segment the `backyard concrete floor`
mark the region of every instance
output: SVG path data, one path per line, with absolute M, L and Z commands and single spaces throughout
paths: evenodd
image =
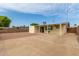
M 21 33 L 10 33 L 0 34 L 0 55 L 5 55 L 3 56 L 7 55 L 12 56 L 10 55 L 17 56 L 15 55 L 20 56 L 20 55 L 25 56 L 40 56 L 38 55 L 45 56 L 62 56 L 67 55 L 65 56 L 70 55 L 79 55 L 79 43 L 77 39 L 77 35 L 72 33 L 68 33 L 62 36 L 60 36 L 56 34 L 32 34 L 25 32 Z

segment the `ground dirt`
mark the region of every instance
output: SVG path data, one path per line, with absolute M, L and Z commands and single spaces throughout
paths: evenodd
M 32 34 L 25 32 L 21 32 L 23 33 L 6 33 L 0 34 L 0 55 L 7 56 L 5 55 L 14 56 L 21 56 L 19 55 L 26 56 L 40 56 L 38 55 L 45 56 L 71 56 L 69 55 L 73 56 L 71 55 L 77 55 L 75 56 L 79 55 L 79 43 L 78 36 L 76 34 L 72 33 L 68 33 L 62 36 L 60 36 L 56 34 L 52 33 L 54 34 Z

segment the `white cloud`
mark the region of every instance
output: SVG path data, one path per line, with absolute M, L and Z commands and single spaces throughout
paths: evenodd
M 34 12 L 38 12 L 46 10 L 51 8 L 52 7 L 48 4 L 17 4 L 13 3 L 15 4 L 0 4 L 0 7 L 12 10 L 20 11 L 21 12 L 26 12 L 24 13 L 29 12 L 31 12 L 29 13 Z
M 66 13 L 66 11 L 67 7 L 66 9 L 67 5 L 65 4 L 50 4 L 42 3 L 44 4 L 40 3 L 39 4 L 35 3 L 25 3 L 27 4 L 18 3 L 14 4 L 16 3 L 10 4 L 6 3 L 8 4 L 0 4 L 0 7 L 3 8 L 11 10 L 13 10 L 25 13 L 33 13 L 46 15 L 50 15 L 55 13 L 59 14 L 57 13 Z
M 7 12 L 5 9 L 1 8 L 0 7 L 0 12 Z
M 69 13 L 69 15 L 72 15 L 70 16 L 77 14 L 75 13 L 79 13 L 79 6 L 78 8 L 79 4 L 65 4 L 59 3 L 61 4 L 57 3 L 58 4 L 54 3 L 3 3 L 5 4 L 0 4 L 0 12 L 2 12 L 6 11 L 6 9 L 12 10 L 25 13 L 31 13 L 36 14 L 49 15 L 63 15 L 61 14 L 66 15 L 67 15 L 67 13 Z M 69 12 L 66 11 L 68 10 Z M 69 8 L 70 9 L 68 9 L 68 8 Z
M 68 9 L 68 17 L 75 18 L 79 18 L 79 6 L 78 8 L 79 4 L 69 4 Z

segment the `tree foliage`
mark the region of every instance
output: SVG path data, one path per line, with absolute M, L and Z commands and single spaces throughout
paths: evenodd
M 40 24 L 37 23 L 36 23 L 29 24 L 32 26 L 36 26 Z
M 11 22 L 11 21 L 8 17 L 4 16 L 0 16 L 0 27 L 9 27 Z

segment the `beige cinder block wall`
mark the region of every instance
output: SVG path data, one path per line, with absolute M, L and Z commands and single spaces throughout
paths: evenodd
M 35 26 L 29 26 L 29 33 L 35 33 Z
M 29 33 L 36 33 L 41 32 L 39 30 L 39 26 L 30 26 L 29 29 Z
M 53 28 L 52 32 L 54 32 L 54 31 L 58 33 L 59 31 L 59 35 L 62 35 L 66 33 L 67 31 L 66 25 L 65 24 L 61 24 L 61 28 L 60 30 L 60 26 L 59 24 L 59 29 L 55 29 L 57 28 L 54 26 L 52 26 Z M 40 26 L 30 26 L 29 29 L 29 33 L 39 33 L 40 31 Z
M 40 33 L 40 26 L 35 26 L 35 33 Z
M 61 27 L 61 33 L 62 31 L 61 35 L 63 35 L 67 32 L 67 28 L 65 24 L 62 24 Z
M 67 31 L 66 25 L 64 24 L 57 24 L 59 25 L 54 26 L 56 25 L 52 25 L 53 31 L 52 29 L 51 33 L 58 33 L 58 35 L 64 35 Z M 56 28 L 56 26 L 59 26 L 59 28 Z

